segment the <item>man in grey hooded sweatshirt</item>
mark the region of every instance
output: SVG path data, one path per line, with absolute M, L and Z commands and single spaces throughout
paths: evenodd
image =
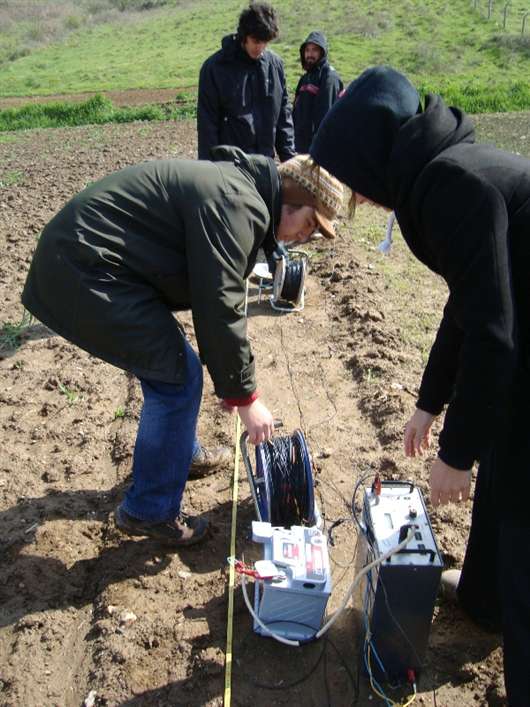
M 295 144 L 297 153 L 308 153 L 312 139 L 325 115 L 343 91 L 343 83 L 335 69 L 331 66 L 328 60 L 328 43 L 324 34 L 317 31 L 312 31 L 300 47 L 300 61 L 305 72 L 301 77 L 297 86 L 294 103 L 293 116 L 295 131 Z

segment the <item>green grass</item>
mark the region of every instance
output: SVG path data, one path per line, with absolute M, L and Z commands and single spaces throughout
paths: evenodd
M 199 67 L 206 56 L 218 48 L 221 36 L 234 30 L 242 3 L 231 0 L 218 3 L 214 0 L 198 0 L 192 5 L 177 6 L 163 12 L 141 13 L 122 22 L 117 22 L 80 29 L 70 34 L 64 42 L 35 49 L 28 55 L 0 65 L 0 95 L 42 95 L 137 88 L 159 88 L 170 87 L 187 88 L 196 86 Z
M 0 351 L 17 350 L 21 343 L 21 336 L 32 323 L 33 319 L 32 315 L 25 310 L 19 323 L 5 322 L 0 329 Z
M 126 412 L 124 407 L 122 406 L 118 406 L 114 413 L 114 420 L 121 419 L 125 417 Z
M 74 390 L 67 387 L 66 385 L 59 381 L 58 386 L 59 391 L 65 396 L 67 400 L 70 405 L 74 404 L 78 398 L 78 394 Z
M 98 94 L 82 103 L 63 102 L 34 104 L 29 104 L 20 108 L 13 108 L 0 111 L 0 132 L 26 129 L 108 123 L 118 123 L 129 122 L 137 120 L 144 121 L 188 118 L 193 114 L 194 108 L 184 105 L 175 105 L 170 107 L 159 105 L 150 105 L 121 108 L 115 107 L 109 99 Z M 5 185 L 0 179 L 0 188 Z
M 17 184 L 21 182 L 24 176 L 22 172 L 18 170 L 14 170 L 4 174 L 0 176 L 0 190 Z
M 492 19 L 486 19 L 487 3 L 481 0 L 478 12 L 469 0 L 403 0 L 389 4 L 388 0 L 329 0 L 325 6 L 309 0 L 279 0 L 274 3 L 280 17 L 281 37 L 272 46 L 284 59 L 291 92 L 301 72 L 298 50 L 301 41 L 310 30 L 317 28 L 329 35 L 331 61 L 347 82 L 369 65 L 388 62 L 403 71 L 422 89 L 441 93 L 446 99 L 470 112 L 530 109 L 530 90 L 526 82 L 530 72 L 530 18 L 527 23 L 526 34 L 521 36 L 522 12 L 528 8 L 525 0 L 511 0 L 506 29 L 503 29 L 502 4 L 495 4 Z M 0 31 L 0 96 L 44 95 L 141 88 L 172 88 L 189 96 L 196 87 L 199 69 L 205 58 L 219 47 L 222 36 L 234 30 L 243 2 L 232 0 L 193 0 L 166 0 L 153 10 L 138 12 L 118 12 L 121 0 L 105 0 L 114 10 L 108 21 L 97 24 L 89 18 L 87 1 L 80 0 L 77 18 L 63 16 L 63 34 L 46 42 L 42 19 L 28 16 Z M 12 47 L 25 45 L 19 56 Z M 133 0 L 124 0 L 129 10 Z M 13 5 L 14 0 L 4 0 L 4 4 Z

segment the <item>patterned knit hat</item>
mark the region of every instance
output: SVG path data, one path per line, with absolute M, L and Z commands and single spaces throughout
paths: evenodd
M 282 183 L 282 202 L 293 205 L 307 205 L 315 208 L 315 216 L 319 225 L 319 231 L 328 238 L 335 238 L 335 230 L 332 222 L 336 219 L 342 206 L 344 190 L 342 184 L 327 171 L 313 162 L 309 155 L 300 154 L 282 163 L 278 167 Z

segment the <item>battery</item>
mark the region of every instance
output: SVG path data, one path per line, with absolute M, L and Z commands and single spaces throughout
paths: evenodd
M 326 538 L 317 527 L 293 526 L 289 529 L 273 526 L 268 522 L 252 521 L 252 537 L 255 542 L 263 544 L 263 561 L 274 565 L 277 573 L 273 579 L 260 580 L 255 583 L 254 608 L 255 612 L 262 622 L 275 633 L 292 640 L 305 640 L 311 638 L 320 629 L 332 587 Z M 254 631 L 259 634 L 268 635 L 254 619 Z
M 364 613 L 367 624 L 364 651 L 365 668 L 378 680 L 393 684 L 401 684 L 407 681 L 412 669 L 417 679 L 424 664 L 432 618 L 443 565 L 443 561 L 430 522 L 421 491 L 410 482 L 383 481 L 380 490 L 366 487 L 364 493 L 363 514 L 367 539 L 365 564 L 383 555 L 396 546 L 413 530 L 414 535 L 405 548 L 393 555 L 366 575 L 364 587 Z

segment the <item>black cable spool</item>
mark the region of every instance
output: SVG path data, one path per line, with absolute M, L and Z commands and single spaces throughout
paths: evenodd
M 296 302 L 299 298 L 301 289 L 303 286 L 305 273 L 303 260 L 291 260 L 286 263 L 285 276 L 283 286 L 281 292 L 281 299 L 291 302 Z
M 273 289 L 272 303 L 278 305 L 281 303 L 280 307 L 276 306 L 275 308 L 287 310 L 292 309 L 296 309 L 303 298 L 305 279 L 307 266 L 305 254 L 297 252 L 292 254 L 294 258 L 282 255 L 274 264 Z
M 316 522 L 312 471 L 311 462 L 304 435 L 297 429 L 291 437 L 276 436 L 269 441 L 256 446 L 256 474 L 251 478 L 254 485 L 257 508 L 261 520 L 269 522 L 274 526 L 289 528 L 293 525 L 303 525 L 312 526 Z

